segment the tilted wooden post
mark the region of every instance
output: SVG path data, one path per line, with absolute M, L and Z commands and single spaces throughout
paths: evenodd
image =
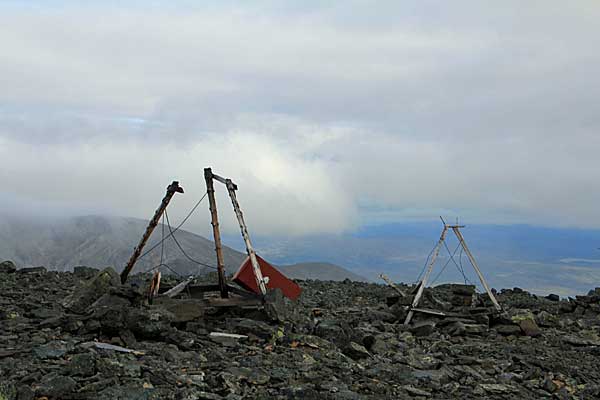
M 211 222 L 217 259 L 217 264 L 219 284 L 220 293 L 222 298 L 228 298 L 228 289 L 226 281 L 225 273 L 224 258 L 223 254 L 219 226 L 217 208 L 216 203 L 213 176 L 211 168 L 205 168 L 204 171 L 205 180 L 206 180 L 207 193 L 209 201 L 209 208 L 211 215 Z
M 381 280 L 382 279 L 399 294 L 400 294 L 401 297 L 406 297 L 406 294 L 385 275 L 386 274 L 381 273 L 380 276 Z
M 448 227 L 444 226 L 442 233 L 433 253 L 432 257 L 429 263 L 425 274 L 423 277 L 408 314 L 405 320 L 404 325 L 408 325 L 413 317 L 414 313 L 413 309 L 417 307 L 426 285 L 432 270 L 435 262 L 439 254 L 440 249 L 445 239 Z
M 267 291 L 265 281 L 258 263 L 255 252 L 251 243 L 249 235 L 245 221 L 237 199 L 235 191 L 237 187 L 230 179 L 226 179 L 225 183 L 232 201 L 233 207 L 239 223 L 241 231 L 252 266 L 257 284 L 263 296 L 266 295 Z
M 460 231 L 458 226 L 453 226 L 452 228 L 462 247 L 469 259 L 487 293 L 494 306 L 500 312 L 502 308 L 491 291 L 480 270 L 474 257 L 468 248 L 464 239 Z
M 135 249 L 124 269 L 121 274 L 121 281 L 124 285 L 127 279 L 129 274 L 133 268 L 135 263 L 139 257 L 143 248 L 157 225 L 162 215 L 166 209 L 171 199 L 175 193 L 184 193 L 183 188 L 179 186 L 179 181 L 173 181 L 167 188 L 166 194 L 150 222 L 138 245 Z

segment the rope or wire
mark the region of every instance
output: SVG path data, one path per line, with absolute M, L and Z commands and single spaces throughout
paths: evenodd
M 459 261 L 460 271 L 464 279 L 464 283 L 466 284 L 469 283 L 472 285 L 474 285 L 467 277 L 464 271 L 464 268 L 462 264 L 462 257 L 464 250 L 461 246 L 461 250 L 459 254 Z
M 216 267 L 196 260 L 189 256 L 185 251 L 178 241 L 174 234 L 174 232 L 171 227 L 168 215 L 167 210 L 165 210 L 164 214 L 166 218 L 167 225 L 171 235 L 170 235 L 184 256 L 190 261 L 194 263 L 202 266 L 206 268 L 211 268 L 216 270 L 218 268 Z
M 426 260 L 424 265 L 416 281 L 414 282 L 415 284 L 419 282 L 421 278 L 424 273 L 430 259 L 434 251 L 438 244 L 436 243 L 429 253 Z
M 446 248 L 446 249 L 450 255 L 450 258 L 453 262 L 458 271 L 459 272 L 460 272 L 464 280 L 465 284 L 467 283 L 468 279 L 465 274 L 464 272 L 464 268 L 462 266 L 462 254 L 464 249 L 462 246 L 460 241 L 459 240 L 459 245 L 461 250 L 460 255 L 460 259 L 461 263 L 459 267 L 459 265 L 454 258 L 454 254 L 450 254 L 450 250 L 444 240 L 444 244 Z M 454 253 L 455 255 L 456 251 L 456 249 Z
M 165 267 L 175 274 L 182 278 L 184 277 L 175 270 L 168 265 L 164 263 L 161 263 L 145 271 L 144 272 L 144 273 L 148 273 L 153 271 L 161 267 Z
M 196 209 L 204 199 L 207 195 L 207 191 L 202 197 L 193 207 L 187 215 L 178 226 L 174 229 L 165 237 L 161 239 L 161 241 L 153 246 L 141 255 L 138 259 L 138 260 L 142 258 L 151 252 L 159 246 L 161 246 L 164 242 L 166 240 L 170 237 L 184 225 L 184 224 L 191 216 Z
M 453 255 L 457 252 L 459 247 L 460 247 L 460 242 L 456 248 L 455 247 L 454 253 L 450 253 L 450 252 L 446 245 L 445 241 L 444 240 L 444 244 L 448 250 L 450 257 L 439 272 L 431 283 L 430 285 L 433 285 L 441 275 L 444 271 L 450 262 L 452 259 L 453 261 Z

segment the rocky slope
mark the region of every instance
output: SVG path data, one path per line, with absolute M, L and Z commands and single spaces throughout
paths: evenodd
M 485 297 L 473 293 L 473 288 L 465 285 L 446 285 L 426 290 L 423 307 L 444 309 L 445 318 L 417 313 L 413 324 L 407 327 L 402 324 L 411 295 L 401 297 L 391 288 L 373 283 L 300 281 L 304 292 L 295 304 L 278 302 L 278 313 L 233 308 L 229 310 L 193 307 L 184 290 L 182 299 L 148 305 L 141 292 L 149 276 L 135 275 L 130 284 L 121 286 L 114 271 L 79 268 L 73 273 L 28 269 L 16 271 L 11 263 L 0 264 L 0 399 L 267 399 L 404 399 L 476 399 L 598 398 L 600 394 L 600 371 L 596 368 L 600 354 L 600 288 L 573 299 L 541 298 L 518 289 L 500 291 L 497 296 L 505 311 L 496 314 Z M 176 284 L 169 277 L 163 279 L 163 285 Z M 413 288 L 399 286 L 408 293 Z

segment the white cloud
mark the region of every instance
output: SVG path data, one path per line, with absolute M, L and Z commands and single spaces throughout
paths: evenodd
M 358 1 L 339 6 L 282 6 L 275 4 L 200 7 L 164 5 L 121 7 L 106 5 L 25 8 L 1 6 L 0 65 L 0 180 L 5 198 L 31 198 L 38 204 L 68 204 L 68 208 L 148 217 L 171 179 L 178 178 L 190 193 L 177 199 L 179 217 L 203 191 L 202 168 L 209 165 L 240 183 L 240 201 L 257 233 L 339 232 L 376 218 L 433 217 L 439 212 L 454 213 L 477 222 L 515 222 L 600 227 L 597 151 L 600 147 L 598 98 L 600 94 L 600 54 L 595 49 L 600 33 L 596 23 L 600 7 L 590 0 L 567 6 L 560 2 L 447 3 L 423 1 L 382 3 L 377 7 Z M 223 222 L 228 231 L 236 229 L 232 215 Z M 194 229 L 204 230 L 207 223 L 197 221 Z

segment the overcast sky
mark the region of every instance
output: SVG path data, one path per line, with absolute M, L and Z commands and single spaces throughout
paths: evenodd
M 260 234 L 342 232 L 364 224 L 458 216 L 470 223 L 517 223 L 600 228 L 600 51 L 600 4 L 596 1 L 425 1 L 381 2 L 359 1 L 331 2 L 215 2 L 199 8 L 191 2 L 0 1 L 0 205 L 8 212 L 66 214 L 106 213 L 149 218 L 171 180 L 179 179 L 187 192 L 172 202 L 173 219 L 181 218 L 205 191 L 202 170 L 207 166 L 239 183 L 239 199 L 253 231 Z M 226 197 L 218 198 L 227 231 L 236 229 Z M 204 205 L 191 227 L 204 233 L 208 214 Z

